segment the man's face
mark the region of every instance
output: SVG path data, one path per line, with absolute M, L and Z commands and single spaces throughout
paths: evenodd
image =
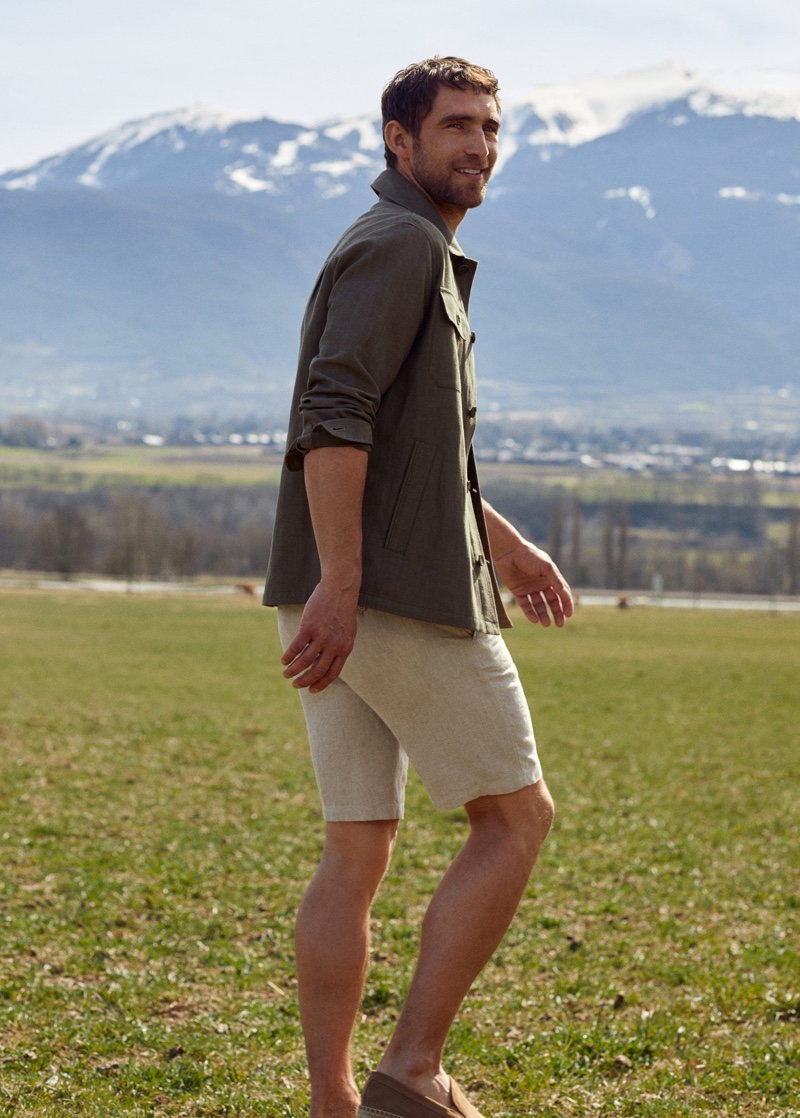
M 500 122 L 498 107 L 492 95 L 470 89 L 462 90 L 441 86 L 431 109 L 421 123 L 419 136 L 411 140 L 409 167 L 417 183 L 428 195 L 441 212 L 451 210 L 463 212 L 481 204 L 485 196 L 487 184 L 497 158 Z

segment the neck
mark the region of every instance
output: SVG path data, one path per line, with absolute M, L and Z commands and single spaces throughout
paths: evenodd
M 431 196 L 417 180 L 410 166 L 398 160 L 394 169 L 416 187 L 432 204 L 454 236 L 460 224 L 467 212 L 467 208 L 439 202 Z

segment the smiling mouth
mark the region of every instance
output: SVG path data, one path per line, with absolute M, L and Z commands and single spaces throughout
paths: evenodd
M 485 173 L 484 169 L 476 168 L 455 168 L 456 172 L 460 174 L 472 177 L 482 177 Z

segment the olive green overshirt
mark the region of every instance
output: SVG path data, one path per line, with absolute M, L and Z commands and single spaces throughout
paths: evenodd
M 491 560 L 472 446 L 476 417 L 476 386 L 467 303 L 477 263 L 465 257 L 454 236 L 425 195 L 395 170 L 385 170 L 372 185 L 380 200 L 345 232 L 324 264 L 313 289 L 302 324 L 300 352 L 264 599 L 265 605 L 304 604 L 320 579 L 320 567 L 304 484 L 304 453 L 318 446 L 352 445 L 370 452 L 364 496 L 361 605 L 420 620 L 493 633 L 510 624 L 501 601 Z

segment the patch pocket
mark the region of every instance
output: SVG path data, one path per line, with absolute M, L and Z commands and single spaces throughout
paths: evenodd
M 436 445 L 419 441 L 415 441 L 393 512 L 385 540 L 385 549 L 404 554 L 408 545 L 425 487 L 437 450 Z
M 471 341 L 468 318 L 456 294 L 448 288 L 440 288 L 440 293 L 446 314 L 452 323 L 460 337 L 465 343 Z

